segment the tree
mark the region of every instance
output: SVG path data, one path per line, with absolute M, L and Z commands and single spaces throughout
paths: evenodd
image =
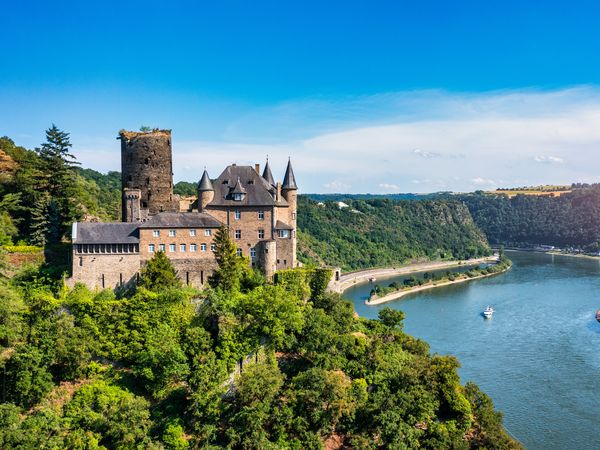
M 402 323 L 405 318 L 405 314 L 401 311 L 393 309 L 389 307 L 385 307 L 378 313 L 378 317 L 381 322 L 386 326 L 390 328 L 395 328 L 402 329 Z
M 48 240 L 50 226 L 50 222 L 48 216 L 49 196 L 46 194 L 38 197 L 35 202 L 31 211 L 31 220 L 29 226 L 30 229 L 29 234 L 29 239 L 32 244 L 38 246 L 44 246 Z
M 53 386 L 51 374 L 48 371 L 44 364 L 44 355 L 35 347 L 28 345 L 20 345 L 16 349 L 4 368 L 5 372 L 4 387 L 3 392 L 7 392 L 4 401 L 8 400 L 25 407 L 30 407 L 37 403 Z
M 273 358 L 266 361 L 250 365 L 242 373 L 236 381 L 237 387 L 233 404 L 229 412 L 231 425 L 227 432 L 235 448 L 272 448 L 272 439 L 271 424 L 277 415 L 273 411 L 275 401 L 283 385 L 284 377 Z
M 159 251 L 151 258 L 141 270 L 140 279 L 138 285 L 153 291 L 157 291 L 172 288 L 181 287 L 181 281 L 177 278 L 177 273 L 171 262 L 164 252 Z
M 65 234 L 72 221 L 80 215 L 76 201 L 76 180 L 74 168 L 79 164 L 69 150 L 72 145 L 69 138 L 69 133 L 62 131 L 54 124 L 46 132 L 46 142 L 42 144 L 38 152 L 41 162 L 41 168 L 45 178 L 46 190 L 50 197 L 48 201 L 50 215 L 53 217 L 49 236 L 54 243 Z
M 247 262 L 244 258 L 237 255 L 237 247 L 231 239 L 227 227 L 221 226 L 216 232 L 214 241 L 215 245 L 215 256 L 218 266 L 209 281 L 212 287 L 221 289 L 227 292 L 236 292 L 240 290 L 240 283 L 245 271 L 247 270 Z

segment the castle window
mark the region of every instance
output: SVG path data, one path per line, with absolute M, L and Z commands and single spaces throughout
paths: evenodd
M 159 251 L 163 252 L 164 254 L 165 250 L 165 244 L 159 244 Z
M 194 229 L 193 229 L 189 230 L 189 232 L 190 236 L 195 237 L 196 235 L 196 230 Z
M 265 233 L 264 229 L 259 229 L 258 232 L 258 238 L 260 239 L 264 239 L 265 237 Z
M 242 255 L 242 250 L 241 248 L 237 248 L 236 253 L 238 257 L 241 257 Z
M 160 237 L 160 230 L 153 230 L 153 237 Z
M 196 252 L 197 247 L 196 244 L 190 244 L 190 252 Z
M 265 216 L 264 211 L 259 211 L 258 214 L 258 219 L 260 220 L 264 220 Z
M 292 220 L 296 220 L 296 213 L 295 210 L 292 214 Z
M 252 259 L 256 258 L 256 250 L 255 248 L 251 248 L 250 251 L 250 255 Z
M 208 229 L 206 229 L 205 232 L 205 236 L 211 236 L 212 234 L 212 230 Z
M 207 248 L 207 244 L 203 243 L 200 245 L 200 249 L 202 252 L 206 252 Z
M 286 265 L 287 265 L 287 261 L 285 258 L 283 264 Z
M 79 257 L 79 266 L 83 266 L 83 257 Z
M 288 238 L 290 237 L 290 233 L 289 230 L 278 230 L 278 237 L 281 238 Z
M 234 214 L 235 220 L 240 220 L 241 218 L 241 211 L 237 210 L 236 210 Z
M 186 252 L 186 244 L 180 244 L 180 252 Z
M 235 230 L 235 239 L 241 239 L 241 230 Z
M 148 252 L 150 253 L 154 253 L 155 249 L 155 245 L 153 244 L 149 244 L 148 248 Z
M 169 237 L 175 237 L 176 235 L 176 230 L 169 230 Z
M 172 252 L 176 252 L 176 244 L 170 244 L 169 247 L 169 251 Z
M 216 244 L 211 244 L 211 246 L 210 247 L 212 252 L 215 252 L 216 250 Z

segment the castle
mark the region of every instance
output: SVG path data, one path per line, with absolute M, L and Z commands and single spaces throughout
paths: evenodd
M 216 268 L 213 239 L 218 228 L 225 225 L 237 247 L 237 254 L 248 257 L 251 265 L 261 269 L 267 278 L 271 279 L 276 270 L 296 267 L 297 186 L 293 170 L 289 160 L 282 183 L 275 182 L 268 161 L 262 173 L 258 164 L 253 167 L 231 164 L 215 179 L 211 179 L 205 169 L 198 185 L 197 197 L 183 198 L 173 194 L 171 130 L 155 130 L 148 132 L 133 132 L 121 130 L 118 138 L 121 142 L 122 188 L 122 223 L 77 222 L 73 224 L 72 275 L 70 283 L 81 282 L 92 288 L 114 288 L 135 282 L 142 267 L 157 251 L 163 251 L 170 259 L 182 281 L 189 286 L 202 287 Z

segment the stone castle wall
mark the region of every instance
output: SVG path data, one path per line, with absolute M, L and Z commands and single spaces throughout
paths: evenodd
M 73 251 L 72 278 L 73 282 L 81 282 L 93 289 L 114 288 L 122 285 L 127 286 L 136 282 L 138 274 L 140 270 L 140 254 L 81 254 Z
M 148 215 L 153 215 L 163 211 L 177 211 L 180 207 L 175 202 L 173 193 L 171 136 L 170 130 L 157 130 L 150 132 L 130 132 L 120 131 L 121 149 L 122 189 L 140 189 L 140 206 L 142 210 L 148 210 Z M 123 203 L 122 217 L 124 222 L 128 217 L 125 201 Z

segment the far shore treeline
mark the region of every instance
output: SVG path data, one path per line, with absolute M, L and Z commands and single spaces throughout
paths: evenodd
M 68 260 L 70 224 L 76 220 L 119 220 L 120 174 L 114 171 L 105 175 L 79 166 L 72 154 L 69 134 L 52 125 L 41 148 L 30 150 L 18 146 L 8 138 L 0 138 L 0 448 L 122 449 L 265 448 L 315 449 L 326 448 L 468 448 L 512 449 L 521 447 L 502 428 L 502 415 L 494 409 L 492 401 L 471 382 L 461 386 L 455 357 L 432 355 L 427 344 L 402 332 L 404 313 L 385 307 L 376 321 L 357 317 L 352 304 L 325 289 L 332 272 L 315 265 L 332 262 L 346 268 L 395 263 L 417 258 L 466 258 L 491 252 L 463 204 L 448 200 L 407 203 L 375 200 L 354 203 L 348 211 L 302 198 L 299 217 L 305 216 L 301 238 L 303 260 L 316 264 L 279 273 L 271 284 L 238 255 L 225 227 L 215 237 L 218 268 L 205 290 L 199 291 L 182 286 L 169 259 L 159 251 L 142 270 L 138 284 L 125 290 L 91 290 L 80 284 L 69 290 L 63 282 Z M 356 249 L 366 257 L 355 260 Z M 397 245 L 397 253 L 385 250 Z

